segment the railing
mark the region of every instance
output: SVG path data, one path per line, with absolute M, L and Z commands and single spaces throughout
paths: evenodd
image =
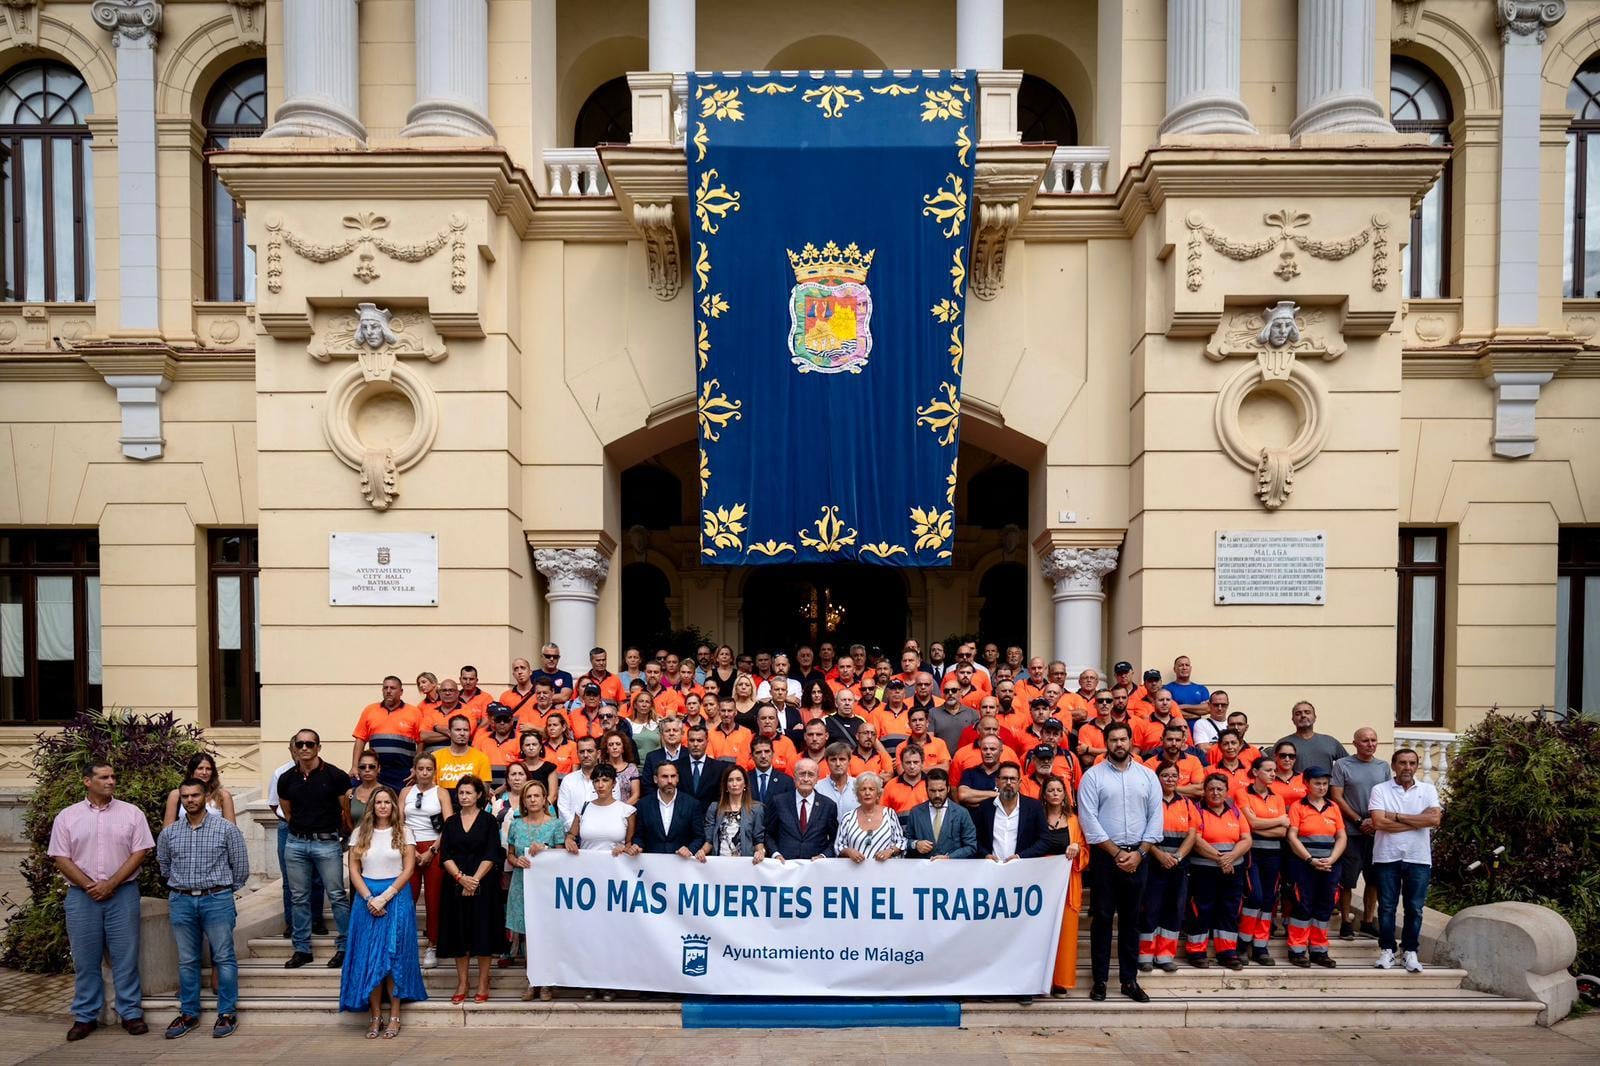
M 1417 750 L 1419 757 L 1419 778 L 1432 784 L 1442 792 L 1447 786 L 1449 763 L 1459 738 L 1458 734 L 1439 731 L 1407 730 L 1397 728 L 1394 735 L 1394 749 L 1411 748 Z
M 549 196 L 556 197 L 609 196 L 611 191 L 595 148 L 562 148 L 545 150 L 544 161 L 549 177 Z
M 1083 146 L 1079 147 L 1060 147 L 1055 150 L 1039 191 L 1046 194 L 1100 194 L 1109 162 L 1109 148 L 1104 146 Z

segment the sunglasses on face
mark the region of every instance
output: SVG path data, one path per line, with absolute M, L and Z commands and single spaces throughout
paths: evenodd
M 1297 753 L 1293 752 L 1280 752 L 1275 754 L 1277 759 L 1287 759 L 1292 760 L 1297 759 Z
M 1107 698 L 1102 699 L 1097 699 L 1096 702 L 1099 705 L 1109 705 L 1113 704 L 1114 700 Z
M 293 746 L 298 749 L 313 749 L 318 746 L 318 742 L 314 741 L 293 741 Z
M 558 654 L 545 654 L 541 657 L 547 660 L 560 658 Z
M 358 768 L 359 770 L 366 771 L 370 770 L 375 771 L 379 768 L 374 764 L 361 764 Z

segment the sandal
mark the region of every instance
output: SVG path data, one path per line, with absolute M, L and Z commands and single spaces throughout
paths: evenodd
M 384 1030 L 382 1035 L 384 1039 L 392 1039 L 398 1036 L 401 1030 L 401 1026 L 398 1019 L 392 1019 Z
M 364 1037 L 370 1040 L 379 1038 L 383 1022 L 381 1018 L 377 1016 L 372 1016 L 370 1020 L 370 1025 Z

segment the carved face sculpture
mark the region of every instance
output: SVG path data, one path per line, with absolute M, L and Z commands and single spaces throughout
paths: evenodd
M 358 320 L 355 335 L 355 345 L 379 350 L 386 343 L 392 344 L 398 343 L 398 339 L 391 329 L 389 324 L 391 313 L 370 303 L 362 303 L 358 305 Z
M 1258 341 L 1270 348 L 1279 349 L 1302 340 L 1295 316 L 1297 309 L 1293 303 L 1284 301 L 1269 309 L 1266 322 L 1258 336 Z

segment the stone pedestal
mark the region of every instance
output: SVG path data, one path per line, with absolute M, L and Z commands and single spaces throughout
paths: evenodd
M 1054 657 L 1067 663 L 1069 678 L 1088 667 L 1103 671 L 1103 579 L 1116 568 L 1119 555 L 1117 548 L 1099 547 L 1095 548 L 1058 548 L 1050 550 L 1041 560 L 1043 576 L 1053 583 L 1054 623 Z
M 1162 134 L 1256 134 L 1240 95 L 1240 49 L 1241 23 L 1240 0 L 1169 0 L 1167 8 L 1167 113 L 1161 125 Z

